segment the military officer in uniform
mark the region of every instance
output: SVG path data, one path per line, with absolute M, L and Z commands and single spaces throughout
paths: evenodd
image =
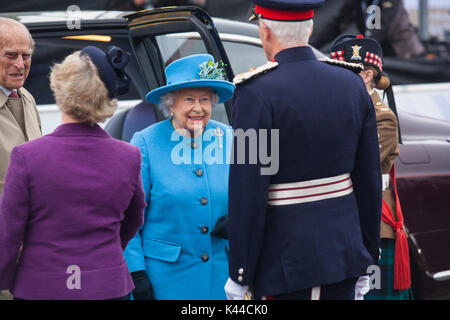
M 368 299 L 409 299 L 411 283 L 408 248 L 406 237 L 403 227 L 403 218 L 396 188 L 395 179 L 395 169 L 394 162 L 399 154 L 399 136 L 398 123 L 395 113 L 382 100 L 376 90 L 388 90 L 390 86 L 390 80 L 383 71 L 383 54 L 380 44 L 374 39 L 365 37 L 361 35 L 342 35 L 335 40 L 332 46 L 331 55 L 334 59 L 350 63 L 359 62 L 364 65 L 364 70 L 359 73 L 365 84 L 374 106 L 376 114 L 378 132 L 383 185 L 382 189 L 383 201 L 381 226 L 380 230 L 381 244 L 381 257 L 380 262 L 382 278 L 382 285 L 380 289 L 373 289 L 364 297 Z M 400 251 L 394 250 L 398 245 Z M 394 272 L 397 267 L 398 271 Z
M 270 299 L 354 299 L 356 281 L 366 273 L 368 266 L 378 263 L 381 204 L 381 175 L 375 111 L 362 79 L 351 71 L 319 61 L 307 43 L 312 31 L 314 9 L 323 4 L 324 0 L 252 0 L 255 4 L 254 13 L 258 19 L 260 36 L 269 63 L 248 73 L 237 76 L 235 80 L 236 88 L 233 99 L 232 125 L 235 132 L 233 161 L 230 167 L 229 190 L 229 278 L 225 287 L 228 299 L 243 299 L 247 296 Z M 279 154 L 278 170 L 267 176 L 266 160 L 249 161 L 249 151 L 256 149 Z M 257 146 L 252 146 L 250 141 L 245 142 L 242 152 L 236 132 L 240 129 L 244 132 L 268 132 L 260 137 Z M 277 137 L 265 145 L 265 137 Z M 245 158 L 245 164 L 235 161 Z

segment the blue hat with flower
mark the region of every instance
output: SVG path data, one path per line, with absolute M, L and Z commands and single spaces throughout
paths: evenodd
M 160 103 L 160 97 L 166 93 L 186 88 L 190 88 L 205 87 L 210 88 L 218 94 L 219 98 L 218 104 L 224 102 L 230 99 L 233 94 L 235 86 L 230 82 L 225 80 L 224 70 L 222 69 L 223 63 L 215 62 L 213 56 L 208 54 L 197 54 L 188 56 L 177 60 L 168 65 L 165 70 L 166 77 L 167 81 L 166 85 L 153 90 L 146 95 L 146 99 L 152 103 L 156 104 Z

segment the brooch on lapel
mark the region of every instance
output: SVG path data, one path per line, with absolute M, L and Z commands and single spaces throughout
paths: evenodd
M 218 137 L 219 141 L 219 148 L 222 148 L 223 146 L 222 142 L 222 138 L 224 134 L 224 133 L 218 126 L 214 131 L 216 137 Z

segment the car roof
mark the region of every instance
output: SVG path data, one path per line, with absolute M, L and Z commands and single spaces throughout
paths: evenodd
M 43 24 L 47 22 L 61 22 L 63 23 L 67 21 L 68 15 L 68 11 L 39 11 L 35 12 L 10 12 L 6 13 L 4 12 L 0 13 L 1 16 L 11 18 L 20 22 L 24 24 L 32 24 L 36 23 Z M 102 20 L 109 19 L 125 20 L 123 17 L 128 14 L 133 12 L 115 11 L 100 11 L 82 10 L 77 13 L 72 15 L 78 17 L 83 21 L 90 20 Z
M 38 11 L 34 12 L 1 12 L 0 16 L 14 19 L 22 23 L 28 27 L 43 27 L 47 25 L 66 24 L 68 20 L 68 15 L 68 11 Z M 125 16 L 135 12 L 133 11 L 109 11 L 87 10 L 81 10 L 81 11 L 74 13 L 69 18 L 79 17 L 81 21 L 86 23 L 102 25 L 106 23 L 126 24 Z M 214 23 L 219 33 L 233 33 L 256 38 L 259 38 L 258 28 L 255 24 L 220 18 L 213 18 Z
M 79 17 L 85 28 L 106 28 L 110 27 L 116 30 L 126 29 L 127 22 L 125 17 L 129 14 L 134 13 L 134 11 L 110 11 L 88 10 L 82 10 L 73 15 L 68 17 L 67 11 L 48 11 L 22 12 L 0 13 L 0 16 L 7 17 L 17 20 L 27 26 L 32 33 L 36 31 L 44 31 L 60 30 L 63 26 L 64 30 L 70 18 Z M 233 20 L 213 17 L 213 22 L 222 40 L 246 42 L 261 46 L 261 42 L 259 38 L 259 27 L 254 23 L 244 22 Z M 312 47 L 317 57 L 326 57 L 323 53 Z M 155 9 L 147 9 L 142 12 L 154 10 Z M 66 29 L 69 33 L 72 30 Z

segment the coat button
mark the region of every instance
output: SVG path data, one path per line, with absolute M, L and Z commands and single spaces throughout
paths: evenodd
M 239 282 L 242 282 L 243 281 L 243 277 L 241 276 L 239 276 L 238 279 Z
M 202 226 L 201 228 L 201 232 L 204 234 L 208 233 L 209 229 L 208 226 Z
M 203 206 L 204 205 L 208 204 L 208 199 L 206 197 L 202 197 L 200 200 L 200 202 Z
M 203 176 L 203 170 L 201 169 L 196 169 L 195 172 L 196 176 L 200 177 Z
M 244 271 L 243 267 L 242 269 L 241 267 L 238 271 L 239 275 L 243 275 Z
M 191 143 L 191 147 L 192 149 L 196 149 L 198 147 L 198 143 L 196 141 L 192 141 Z
M 209 258 L 208 254 L 204 254 L 201 256 L 201 260 L 204 262 L 206 262 L 210 259 Z

